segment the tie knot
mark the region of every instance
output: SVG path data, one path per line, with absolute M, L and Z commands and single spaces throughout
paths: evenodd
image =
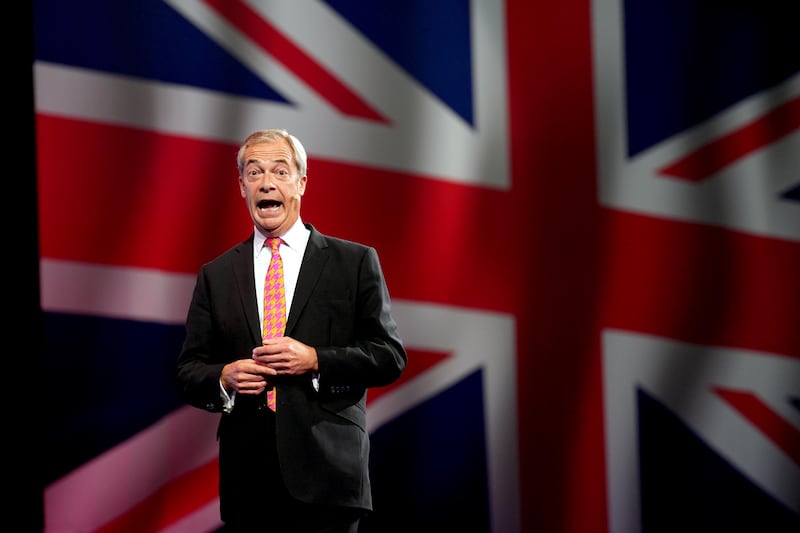
M 279 249 L 279 246 L 281 242 L 281 238 L 277 237 L 273 237 L 275 238 L 268 238 L 267 237 L 266 242 L 270 249 L 273 254 L 277 253 Z

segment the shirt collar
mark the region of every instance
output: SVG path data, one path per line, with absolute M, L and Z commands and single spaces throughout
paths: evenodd
M 299 250 L 303 241 L 304 234 L 307 230 L 304 225 L 299 215 L 298 218 L 290 229 L 285 234 L 280 236 L 284 243 L 294 250 Z M 264 245 L 266 238 L 258 229 L 254 227 L 254 239 L 253 243 L 254 247 L 254 255 L 258 256 Z

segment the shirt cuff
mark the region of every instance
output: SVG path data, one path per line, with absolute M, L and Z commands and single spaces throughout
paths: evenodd
M 220 390 L 223 403 L 223 412 L 230 414 L 232 411 L 235 403 L 236 391 L 230 394 L 226 390 L 222 383 L 221 378 L 219 382 L 220 386 Z

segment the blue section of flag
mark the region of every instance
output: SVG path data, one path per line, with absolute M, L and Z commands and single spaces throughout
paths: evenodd
M 747 478 L 699 437 L 677 415 L 640 389 L 637 396 L 640 453 L 642 533 L 686 531 L 761 531 L 773 533 L 795 533 L 800 530 L 800 516 L 778 502 Z
M 245 96 L 283 102 L 287 100 L 161 0 L 138 0 L 134 2 L 111 2 L 103 0 L 83 0 L 75 2 L 62 2 L 54 0 L 34 0 L 35 38 L 35 60 L 48 62 L 202 88 Z
M 795 2 L 698 2 L 694 0 L 674 0 L 638 1 L 624 1 L 624 28 L 629 156 L 633 156 L 658 143 L 711 117 L 738 102 L 785 80 L 800 70 L 797 22 L 800 18 L 800 6 Z
M 448 0 L 433 2 L 426 0 L 411 0 L 404 2 L 364 2 L 360 0 L 325 0 L 328 4 L 339 12 L 373 42 L 387 53 L 403 68 L 428 88 L 467 122 L 473 125 L 473 105 L 469 3 L 462 0 Z
M 184 404 L 179 400 L 173 378 L 175 362 L 184 338 L 184 328 L 76 315 L 45 313 L 43 327 L 46 333 L 44 341 L 44 358 L 47 423 L 43 431 L 49 449 L 54 451 L 43 465 L 45 481 L 50 483 L 96 456 L 124 441 Z
M 395 418 L 372 434 L 371 475 L 373 486 L 375 513 L 369 520 L 369 531 L 379 532 L 396 531 L 467 531 L 474 533 L 490 531 L 487 471 L 487 460 L 482 381 L 482 373 L 478 371 L 427 401 Z

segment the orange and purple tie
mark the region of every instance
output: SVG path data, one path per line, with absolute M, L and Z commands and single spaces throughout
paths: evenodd
M 279 250 L 281 238 L 267 238 L 266 245 L 271 249 L 271 258 L 264 283 L 264 306 L 263 335 L 264 339 L 283 336 L 286 322 L 286 307 L 283 265 Z M 275 389 L 272 385 L 267 391 L 267 405 L 274 412 L 276 408 L 275 399 Z

